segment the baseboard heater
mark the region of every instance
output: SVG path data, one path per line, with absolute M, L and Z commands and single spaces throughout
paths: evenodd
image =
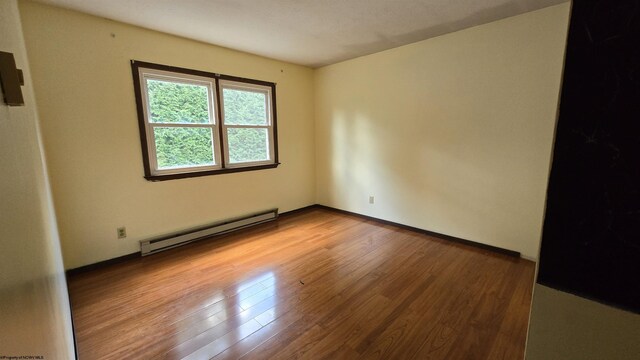
M 141 251 L 142 256 L 148 255 L 209 237 L 215 235 L 226 233 L 266 222 L 276 220 L 278 216 L 278 208 L 253 214 L 211 224 L 174 233 L 151 239 L 140 241 Z

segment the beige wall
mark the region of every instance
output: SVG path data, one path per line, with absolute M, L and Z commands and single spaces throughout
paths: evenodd
M 534 291 L 526 355 L 526 360 L 633 360 L 638 359 L 640 352 L 640 315 L 631 313 L 540 285 L 536 284 Z
M 139 240 L 182 229 L 274 207 L 287 211 L 315 203 L 313 103 L 313 73 L 311 69 L 205 44 L 75 12 L 29 2 L 20 2 L 20 8 L 42 122 L 43 139 L 49 162 L 50 173 L 66 268 L 72 268 L 139 251 Z M 143 169 L 130 63 L 130 59 L 164 64 L 263 80 L 277 83 L 278 137 L 281 166 L 275 169 L 151 183 L 143 179 Z M 126 225 L 128 238 L 118 241 L 115 229 Z
M 39 134 L 37 114 L 31 78 L 21 27 L 18 6 L 15 0 L 2 0 L 0 6 L 0 50 L 13 53 L 18 67 L 24 70 L 25 84 L 22 88 L 26 106 L 12 107 L 6 106 L 0 93 L 0 168 L 2 172 L 0 179 L 0 325 L 0 355 L 6 356 L 29 355 L 41 355 L 48 359 L 71 359 L 74 355 L 69 304 L 59 241 Z
M 527 258 L 537 257 L 569 6 L 563 4 L 315 70 L 271 60 L 70 11 L 24 1 L 20 7 L 42 121 L 44 144 L 47 152 L 66 268 L 72 268 L 139 251 L 138 240 L 271 207 L 284 211 L 319 203 L 521 252 Z M 278 169 L 152 183 L 144 180 L 129 59 L 155 62 L 276 82 L 278 94 L 279 145 L 282 164 Z M 128 239 L 117 240 L 116 227 L 127 226 Z M 370 195 L 375 196 L 375 205 L 367 203 Z
M 322 68 L 315 73 L 315 90 L 317 201 L 322 204 L 517 251 L 530 258 L 537 258 L 569 11 L 569 3 L 559 5 Z M 368 202 L 370 194 L 376 198 L 373 206 Z
M 531 258 L 537 254 L 569 5 L 564 4 L 323 68 L 314 74 L 312 70 L 43 5 L 19 3 L 33 72 L 67 268 L 71 268 L 138 251 L 138 239 L 274 206 L 286 211 L 316 202 L 519 251 Z M 18 354 L 43 355 L 48 358 L 71 358 L 73 350 L 68 302 L 56 226 L 39 136 L 38 121 L 16 1 L 0 1 L 0 50 L 15 52 L 18 65 L 26 71 L 25 107 L 0 107 L 0 215 L 0 323 L 13 325 L 0 336 L 1 355 Z M 131 58 L 278 82 L 279 137 L 282 166 L 273 170 L 153 183 L 144 180 L 129 63 Z M 526 359 L 630 359 L 638 353 L 638 316 L 536 285 Z M 117 241 L 115 227 L 127 225 L 129 238 Z M 375 195 L 375 204 L 368 205 L 368 195 Z

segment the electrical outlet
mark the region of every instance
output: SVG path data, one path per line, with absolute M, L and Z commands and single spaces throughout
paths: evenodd
M 375 196 L 371 195 L 369 197 L 369 204 L 374 204 L 374 197 Z
M 127 234 L 126 233 L 126 227 L 120 227 L 118 228 L 117 229 L 117 235 L 119 239 L 121 239 L 126 238 Z

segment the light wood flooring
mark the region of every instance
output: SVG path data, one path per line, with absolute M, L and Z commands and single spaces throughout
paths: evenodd
M 80 360 L 101 359 L 393 359 L 523 359 L 534 271 L 533 262 L 439 239 L 394 226 L 379 223 L 325 209 L 315 208 L 281 217 L 278 221 L 168 251 L 68 277 L 77 343 Z

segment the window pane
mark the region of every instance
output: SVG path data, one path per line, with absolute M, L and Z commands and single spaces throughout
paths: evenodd
M 269 160 L 269 151 L 268 134 L 267 129 L 259 128 L 228 128 L 227 130 L 229 158 L 230 163 L 237 163 Z
M 210 123 L 209 114 L 209 99 L 207 86 L 173 82 L 147 79 L 147 86 L 149 102 L 149 122 L 156 123 Z
M 223 88 L 224 118 L 225 124 L 230 125 L 268 125 L 267 110 L 267 104 L 266 106 L 267 97 L 265 93 Z
M 171 168 L 200 166 L 215 165 L 213 153 L 212 140 L 212 133 L 210 128 L 185 128 L 163 127 L 155 127 L 154 132 L 158 169 L 167 169 Z

